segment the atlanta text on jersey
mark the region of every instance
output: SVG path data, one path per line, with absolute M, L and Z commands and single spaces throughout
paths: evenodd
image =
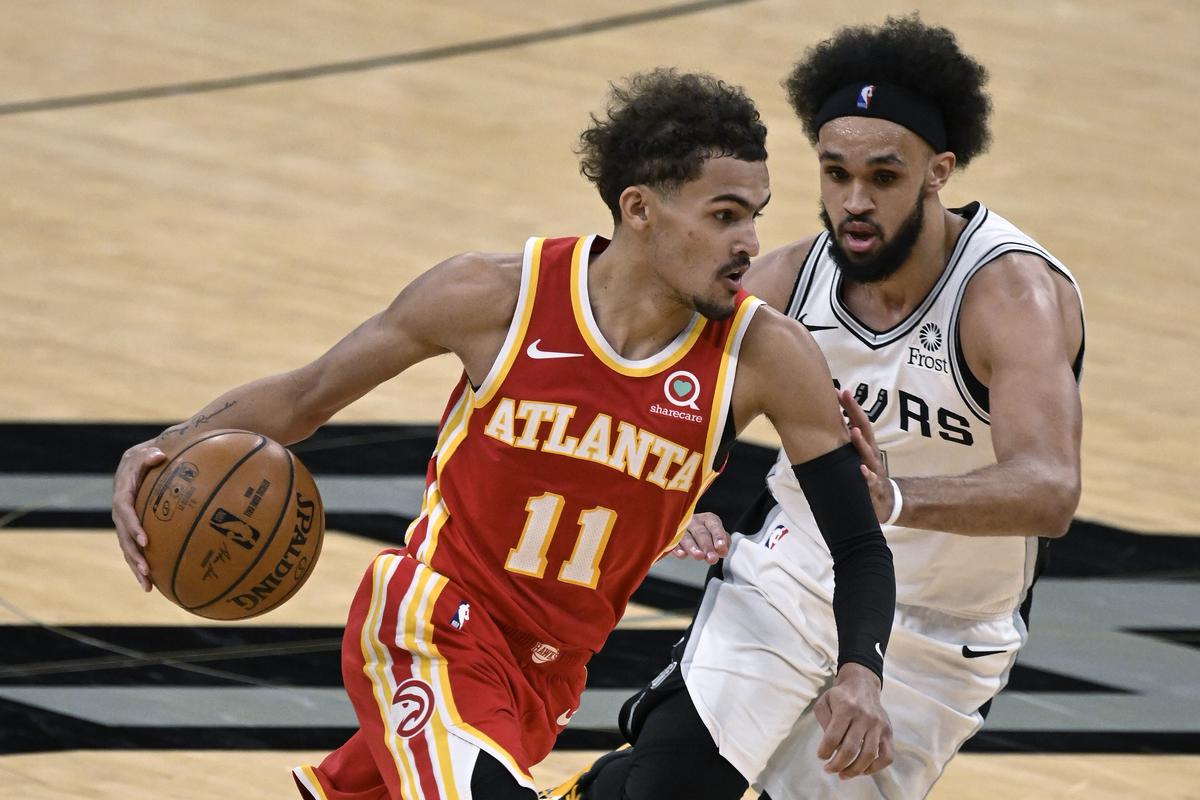
M 486 435 L 512 446 L 596 462 L 667 489 L 687 492 L 693 487 L 701 462 L 701 454 L 625 421 L 617 420 L 614 442 L 614 420 L 607 414 L 597 414 L 581 437 L 566 436 L 567 427 L 576 410 L 576 406 L 547 402 L 501 398 L 484 430 Z M 653 467 L 643 476 L 651 456 L 658 458 Z M 543 427 L 547 422 L 550 426 L 542 437 Z M 672 475 L 667 475 L 674 465 L 679 465 Z

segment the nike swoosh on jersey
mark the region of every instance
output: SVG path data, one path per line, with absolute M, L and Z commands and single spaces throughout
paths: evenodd
M 540 338 L 530 343 L 526 352 L 529 357 L 533 359 L 552 359 L 582 357 L 583 353 L 575 353 L 543 350 L 539 347 L 541 340 Z
M 1007 652 L 1006 650 L 973 650 L 964 644 L 961 651 L 964 658 L 975 658 Z
M 808 330 L 811 332 L 834 329 L 838 326 L 827 326 L 810 324 L 805 321 L 806 314 L 802 314 L 797 320 Z
M 565 726 L 569 723 L 575 712 L 575 709 L 569 709 L 558 716 L 556 721 L 559 726 Z

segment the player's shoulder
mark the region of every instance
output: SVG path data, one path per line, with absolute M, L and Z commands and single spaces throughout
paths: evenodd
M 468 251 L 451 256 L 430 270 L 431 275 L 451 288 L 484 292 L 508 288 L 514 291 L 519 289 L 522 275 L 523 257 L 522 253 L 491 253 Z
M 1012 303 L 1019 307 L 1030 302 L 1043 303 L 1077 305 L 1077 292 L 1070 278 L 1038 253 L 1012 249 L 987 262 L 970 278 L 963 295 L 964 312 L 974 307 L 984 307 Z
M 521 287 L 522 254 L 465 252 L 450 257 L 428 269 L 402 290 L 389 309 L 389 318 L 435 332 L 451 330 L 475 331 L 506 326 L 514 313 Z
M 747 329 L 739 356 L 739 371 L 744 369 L 761 370 L 770 373 L 785 365 L 789 368 L 803 362 L 811 361 L 824 362 L 818 346 L 809 331 L 801 324 L 781 311 L 765 304 L 757 309 Z
M 471 251 L 453 255 L 427 271 L 419 280 L 428 287 L 429 294 L 447 302 L 452 301 L 486 312 L 489 307 L 504 303 L 510 299 L 514 304 L 521 288 L 523 257 L 521 253 L 490 253 Z
M 784 309 L 789 301 L 796 280 L 818 237 L 814 235 L 777 248 L 755 260 L 744 281 L 747 290 L 759 297 L 771 306 L 778 309 Z

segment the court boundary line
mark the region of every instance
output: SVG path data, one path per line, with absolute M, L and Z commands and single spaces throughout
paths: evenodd
M 0 104 L 0 116 L 190 95 L 302 80 L 440 60 L 513 48 L 612 30 L 756 1 L 752 0 L 693 0 L 693 1 L 533 31 L 380 56 L 228 77 L 104 92 L 39 99 Z

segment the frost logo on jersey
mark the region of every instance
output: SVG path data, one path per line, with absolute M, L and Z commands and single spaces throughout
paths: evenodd
M 431 687 L 422 680 L 410 678 L 399 684 L 392 701 L 396 733 L 403 738 L 409 738 L 420 732 L 428 722 L 433 712 L 434 699 Z
M 454 629 L 461 630 L 468 620 L 470 615 L 470 606 L 466 601 L 461 601 L 450 623 Z
M 857 107 L 863 109 L 868 109 L 872 100 L 875 89 L 875 85 L 864 85 L 860 91 L 857 103 Z
M 943 343 L 943 335 L 938 325 L 933 322 L 927 322 L 919 328 L 918 337 L 921 348 L 909 346 L 908 365 L 913 366 L 929 371 L 945 374 L 949 374 L 948 362 L 946 358 L 929 355 L 938 351 Z
M 553 646 L 542 642 L 537 642 L 531 649 L 531 657 L 534 663 L 541 664 L 553 662 L 560 657 L 560 653 L 559 649 Z
M 701 391 L 699 380 L 694 374 L 685 370 L 679 370 L 668 375 L 664 383 L 664 393 L 668 402 L 674 405 L 699 410 L 696 401 Z
M 774 549 L 785 536 L 789 533 L 789 529 L 781 524 L 777 524 L 772 530 L 767 539 L 767 549 Z
M 934 352 L 938 350 L 942 344 L 942 334 L 937 324 L 933 322 L 927 322 L 919 329 L 919 339 L 921 344 L 927 351 Z

